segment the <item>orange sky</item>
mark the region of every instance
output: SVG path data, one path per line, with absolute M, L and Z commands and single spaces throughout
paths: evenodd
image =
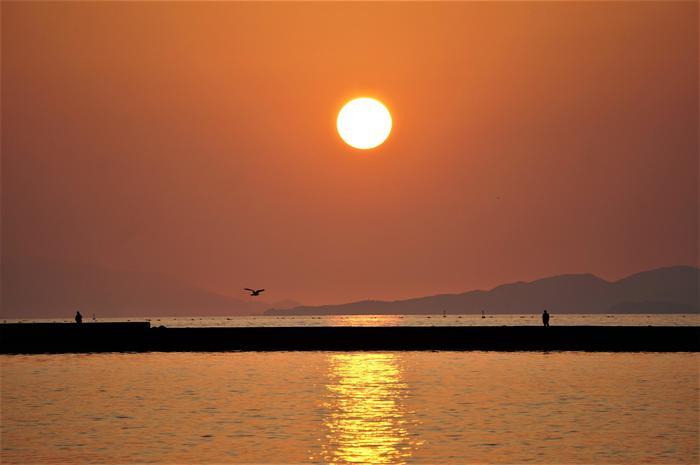
M 592 272 L 609 279 L 661 265 L 698 264 L 698 2 L 352 3 L 94 3 L 2 3 L 2 253 L 78 261 L 118 268 L 162 272 L 219 292 L 238 296 L 242 286 L 266 287 L 271 300 L 290 298 L 307 303 L 328 303 L 369 298 L 389 299 L 491 287 L 504 282 L 570 272 Z M 392 112 L 395 129 L 380 149 L 361 153 L 344 145 L 335 131 L 335 115 L 345 101 L 360 94 L 380 98 Z

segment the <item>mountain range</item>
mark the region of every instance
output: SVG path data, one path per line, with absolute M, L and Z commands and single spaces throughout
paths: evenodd
M 0 316 L 7 318 L 72 318 L 78 308 L 86 317 L 94 313 L 99 317 L 154 316 L 186 316 L 195 315 L 218 316 L 256 315 L 273 306 L 281 308 L 300 305 L 294 301 L 266 302 L 257 298 L 243 297 L 244 300 L 206 290 L 158 273 L 116 270 L 93 265 L 29 257 L 14 257 L 2 256 Z M 240 288 L 241 296 L 247 294 Z
M 590 274 L 559 275 L 529 282 L 519 282 L 501 285 L 490 290 L 476 290 L 464 293 L 435 295 L 395 301 L 367 300 L 335 305 L 303 306 L 293 301 L 267 302 L 258 298 L 238 298 L 209 291 L 158 273 L 117 270 L 91 265 L 38 258 L 2 256 L 0 316 L 4 318 L 70 318 L 78 308 L 86 317 L 94 313 L 101 317 L 154 316 L 173 316 L 300 315 L 371 314 L 438 314 L 444 311 L 451 314 L 488 313 L 539 313 L 544 307 L 556 313 L 689 313 L 700 312 L 698 297 L 700 269 L 688 266 L 660 268 L 635 274 L 612 283 Z
M 438 314 L 444 311 L 450 314 L 497 313 L 511 314 L 540 312 L 545 308 L 558 313 L 693 313 L 700 312 L 698 296 L 700 280 L 700 269 L 688 266 L 677 266 L 656 269 L 635 274 L 614 282 L 610 282 L 590 274 L 574 274 L 553 276 L 529 282 L 519 282 L 501 285 L 490 290 L 477 290 L 456 294 L 444 294 L 393 301 L 383 301 L 367 300 L 338 305 L 300 306 L 289 309 L 269 309 L 264 314 L 271 315 L 399 314 Z

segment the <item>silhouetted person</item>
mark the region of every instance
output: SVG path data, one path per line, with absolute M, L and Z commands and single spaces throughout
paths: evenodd
M 543 311 L 542 318 L 543 324 L 546 328 L 547 327 L 549 326 L 549 322 L 550 316 L 546 309 Z
M 78 324 L 82 323 L 82 316 L 80 312 L 78 311 L 77 311 L 75 316 L 75 320 Z

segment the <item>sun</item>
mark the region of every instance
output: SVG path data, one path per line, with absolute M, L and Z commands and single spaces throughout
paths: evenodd
M 387 108 L 378 100 L 366 97 L 360 97 L 352 100 L 345 104 L 340 111 L 337 118 L 337 129 L 340 136 L 346 143 L 352 147 L 365 150 L 374 148 L 382 144 L 390 134 L 392 127 L 392 118 Z

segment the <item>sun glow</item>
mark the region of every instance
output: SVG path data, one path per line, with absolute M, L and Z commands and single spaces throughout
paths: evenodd
M 350 146 L 359 149 L 372 149 L 382 144 L 390 134 L 392 127 L 392 118 L 388 110 L 381 102 L 372 98 L 362 97 L 350 101 L 343 106 L 337 117 L 337 129 L 341 138 Z

